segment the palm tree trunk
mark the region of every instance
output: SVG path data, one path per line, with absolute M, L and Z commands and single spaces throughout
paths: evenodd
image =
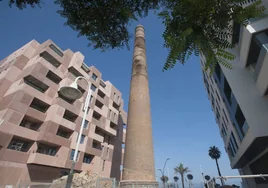
M 218 172 L 218 175 L 221 177 L 222 177 L 219 166 L 218 161 L 219 160 L 215 159 Z M 221 181 L 222 187 L 224 184 L 223 179 L 222 178 L 220 179 Z
M 184 177 L 182 173 L 181 175 L 182 187 L 183 188 L 185 188 L 184 183 Z

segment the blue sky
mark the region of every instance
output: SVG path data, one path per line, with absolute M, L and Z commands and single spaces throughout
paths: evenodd
M 215 145 L 219 147 L 222 152 L 222 156 L 219 162 L 221 169 L 223 175 L 236 175 L 239 173 L 235 170 L 231 170 L 228 157 L 224 149 L 222 140 L 202 81 L 202 76 L 198 57 L 191 57 L 186 65 L 182 65 L 178 64 L 174 69 L 163 73 L 162 68 L 168 52 L 163 46 L 162 34 L 164 27 L 159 19 L 155 15 L 151 14 L 146 18 L 138 22 L 145 26 L 147 54 L 147 59 L 149 71 L 149 79 L 151 99 L 151 106 L 155 152 L 155 161 L 156 169 L 162 168 L 166 158 L 170 158 L 167 164 L 166 173 L 170 172 L 170 177 L 173 177 L 173 168 L 181 162 L 190 168 L 194 177 L 194 182 L 199 185 L 201 177 L 200 172 L 200 165 L 202 165 L 203 171 L 211 176 L 217 176 L 217 172 L 215 162 L 208 157 L 208 150 L 211 145 Z M 124 109 L 127 109 L 130 81 L 133 39 L 130 42 L 131 49 L 115 50 L 102 53 L 87 46 L 88 42 L 84 37 L 77 38 L 77 33 L 67 26 L 62 25 L 66 21 L 55 12 L 59 8 L 51 3 L 46 3 L 40 10 L 39 8 L 33 9 L 29 8 L 21 11 L 16 8 L 9 8 L 6 1 L 0 2 L 0 21 L 1 25 L 0 34 L 0 60 L 9 54 L 34 38 L 41 43 L 49 39 L 53 40 L 62 50 L 69 48 L 73 51 L 79 51 L 86 56 L 85 62 L 89 65 L 94 65 L 102 72 L 104 80 L 109 80 L 122 92 L 125 103 Z M 133 22 L 129 27 L 132 34 L 137 23 Z M 160 176 L 159 171 L 156 176 Z

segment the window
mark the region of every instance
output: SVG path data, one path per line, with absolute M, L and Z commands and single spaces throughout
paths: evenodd
M 81 135 L 80 145 L 81 144 L 83 144 L 85 139 L 85 135 Z
M 239 105 L 237 103 L 237 110 L 236 108 L 235 118 L 238 126 L 235 125 L 237 124 L 234 124 L 235 128 L 237 131 L 240 138 L 240 140 L 242 140 L 247 132 L 249 127 L 248 126 L 247 122 L 246 121 L 243 113 L 242 110 L 241 110 Z
M 210 84 L 210 89 L 212 92 L 213 94 L 214 92 L 214 90 L 212 86 Z
M 232 148 L 231 147 L 231 143 L 229 143 L 227 151 L 228 151 L 228 154 L 231 160 L 235 155 L 235 154 Z
M 102 150 L 102 148 L 101 143 L 94 140 L 93 139 L 92 147 L 96 149 Z
M 222 125 L 222 134 L 224 138 L 227 136 L 227 131 L 225 126 L 224 125 L 223 123 Z
M 102 171 L 104 171 L 105 165 L 105 160 L 103 160 L 102 169 Z
M 112 121 L 110 121 L 110 127 L 115 130 L 117 130 L 118 129 L 116 124 Z
M 23 152 L 28 152 L 28 151 L 33 143 L 33 142 L 28 141 L 20 138 L 13 137 L 10 143 L 7 148 L 11 150 L 13 150 Z
M 48 46 L 56 53 L 61 57 L 63 57 L 64 54 L 55 46 L 56 45 L 51 44 Z
M 68 120 L 72 122 L 75 122 L 78 116 L 78 115 L 75 114 L 66 109 L 64 114 L 63 117 L 63 118 Z
M 98 99 L 97 101 L 96 99 L 95 104 L 98 108 L 102 109 L 102 108 L 104 104 L 102 104 Z
M 215 105 L 214 102 L 215 102 L 212 92 L 211 94 L 211 99 L 213 110 Z
M 229 122 L 229 121 L 227 117 L 226 113 L 224 109 L 222 109 L 223 111 L 224 116 L 227 122 L 228 124 Z
M 69 67 L 71 68 L 68 68 L 68 71 L 74 75 L 75 77 L 82 76 L 84 76 L 82 74 L 73 67 Z
M 52 81 L 57 84 L 59 84 L 59 83 L 62 79 L 57 75 L 51 71 L 49 70 L 46 76 L 46 77 Z
M 216 106 L 216 115 L 218 122 L 220 120 L 220 116 L 218 108 Z
M 86 163 L 90 164 L 94 157 L 94 156 L 84 153 L 86 154 L 84 154 L 83 163 Z
M 73 160 L 74 158 L 75 150 L 73 148 L 70 155 L 70 160 Z M 77 160 L 79 157 L 78 157 L 80 153 L 80 151 L 78 151 L 77 155 L 76 159 L 77 157 L 76 162 Z
M 100 114 L 95 111 L 94 110 L 93 115 L 92 117 L 97 120 L 100 120 L 101 116 Z
M 92 75 L 92 79 L 96 81 L 98 77 L 93 73 Z
M 30 107 L 42 112 L 45 113 L 49 107 L 50 106 L 46 103 L 36 98 L 34 98 L 30 105 Z
M 40 56 L 41 57 L 51 64 L 55 67 L 58 68 L 61 64 L 58 60 L 46 51 L 45 51 L 41 53 Z
M 53 146 L 45 145 L 47 144 L 38 143 L 38 148 L 36 152 L 39 153 L 47 155 L 55 156 L 56 154 L 57 148 Z
M 216 90 L 216 94 L 219 101 L 221 101 L 220 97 L 217 91 Z
M 125 144 L 122 144 L 122 148 L 124 149 L 125 148 Z
M 106 84 L 101 80 L 100 79 L 100 84 L 104 89 L 106 86 Z
M 230 158 L 234 157 L 238 149 L 238 146 L 234 136 L 233 133 L 231 133 L 230 140 L 228 147 L 228 154 L 232 157 Z
M 87 73 L 87 75 L 90 71 L 90 70 L 86 64 L 84 63 L 82 63 L 81 68 L 81 69 Z
M 25 85 L 26 84 L 30 86 L 43 93 L 47 91 L 46 90 L 50 87 L 44 83 L 40 81 L 34 77 L 30 75 L 29 75 L 25 77 L 24 78 Z
M 98 90 L 98 95 L 102 98 L 106 97 L 105 96 L 105 92 L 104 94 L 101 90 Z
M 237 104 L 237 108 L 235 116 L 237 122 L 240 128 L 241 127 L 242 129 L 242 125 L 243 126 L 245 122 L 245 118 L 242 111 L 241 110 L 240 106 L 238 105 Z
M 235 152 L 238 150 L 238 146 L 235 138 L 233 133 L 232 131 L 231 135 L 230 139 L 231 137 L 231 142 L 235 150 Z
M 91 90 L 95 92 L 96 90 L 96 86 L 93 84 L 91 84 Z
M 216 75 L 219 81 L 221 81 L 221 68 L 219 64 L 220 63 L 216 63 L 215 70 Z
M 239 41 L 240 33 L 240 29 L 241 25 L 239 23 L 235 22 L 234 23 L 233 27 L 232 40 L 232 44 L 237 44 Z
M 83 125 L 83 128 L 86 129 L 88 128 L 89 121 L 87 120 L 86 119 Z
M 93 96 L 91 94 L 90 101 L 91 103 L 93 100 Z
M 81 135 L 80 144 L 83 144 L 85 139 L 85 135 Z M 79 135 L 77 135 L 77 140 L 78 142 Z
M 232 92 L 230 87 L 225 77 L 224 80 L 224 92 L 227 99 L 229 103 L 230 106 L 232 103 L 231 98 Z
M 43 122 L 39 122 L 41 121 L 35 119 L 28 116 L 24 116 L 23 120 L 21 121 L 20 126 L 23 127 L 36 131 L 39 129 L 42 123 Z

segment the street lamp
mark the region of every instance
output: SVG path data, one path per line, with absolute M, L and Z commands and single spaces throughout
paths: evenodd
M 170 158 L 167 158 L 164 164 L 163 169 L 164 170 L 158 169 L 161 173 L 162 175 L 162 177 L 164 177 L 165 167 L 168 160 L 170 160 Z M 163 182 L 164 184 L 164 188 L 165 188 L 165 182 Z
M 61 88 L 59 92 L 60 92 L 61 95 L 69 99 L 75 100 L 80 98 L 82 97 L 82 93 L 78 88 L 77 84 L 78 80 L 83 79 L 88 83 L 88 93 L 85 102 L 83 110 L 84 110 L 84 113 L 77 141 L 74 156 L 72 162 L 71 169 L 67 179 L 66 186 L 66 188 L 71 188 L 73 177 L 74 168 L 77 160 L 78 150 L 82 135 L 83 127 L 85 122 L 88 109 L 91 96 L 92 92 L 91 88 L 91 84 L 86 78 L 82 76 L 78 76 L 73 83 L 69 86 L 65 86 Z

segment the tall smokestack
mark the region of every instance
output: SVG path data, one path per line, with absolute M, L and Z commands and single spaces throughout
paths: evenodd
M 120 186 L 125 188 L 130 187 L 133 185 L 142 187 L 144 185 L 152 187 L 158 187 L 155 177 L 154 154 L 153 148 L 152 129 L 150 106 L 150 101 L 148 81 L 148 76 L 146 58 L 145 38 L 144 29 L 142 25 L 137 25 L 135 32 L 135 42 L 133 58 L 131 83 L 129 100 L 128 111 L 127 130 L 126 137 L 124 161 L 123 166 L 123 173 L 122 180 Z

